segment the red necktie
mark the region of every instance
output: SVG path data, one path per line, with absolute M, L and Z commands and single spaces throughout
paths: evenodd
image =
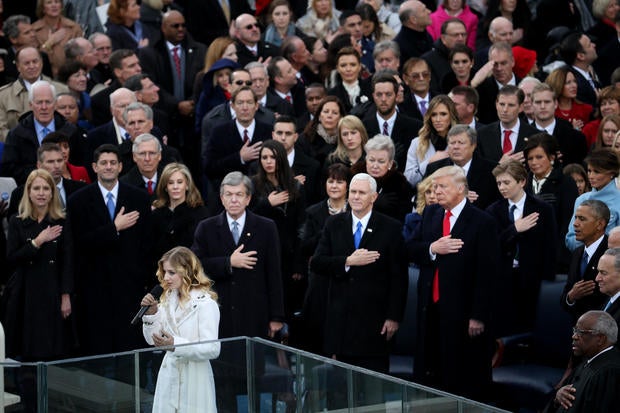
M 244 144 L 248 142 L 250 140 L 249 137 L 247 129 L 244 129 L 243 138 L 243 142 Z
M 175 66 L 177 77 L 177 78 L 181 79 L 181 60 L 178 51 L 179 46 L 176 46 L 172 48 L 173 54 L 173 59 Z
M 512 148 L 512 144 L 510 140 L 510 136 L 512 132 L 511 130 L 505 130 L 504 133 L 503 145 L 502 149 L 504 155 L 509 152 L 514 148 Z
M 147 185 L 147 191 L 149 195 L 152 195 L 154 191 L 153 188 L 153 182 L 152 180 L 148 180 Z
M 286 95 L 285 98 L 285 99 L 288 103 L 292 103 L 292 100 L 290 95 Z
M 432 298 L 434 303 L 438 302 L 439 298 L 439 273 L 438 269 L 436 269 L 433 281 L 432 288 Z M 444 216 L 442 230 L 442 236 L 446 236 L 450 234 L 450 222 L 449 218 L 452 216 L 451 211 L 447 210 Z

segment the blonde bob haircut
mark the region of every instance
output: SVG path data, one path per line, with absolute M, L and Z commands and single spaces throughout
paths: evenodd
M 161 302 L 165 302 L 172 290 L 167 287 L 167 283 L 164 280 L 165 276 L 164 265 L 167 262 L 182 279 L 181 287 L 178 291 L 180 303 L 186 303 L 190 298 L 190 290 L 195 289 L 203 291 L 211 297 L 215 302 L 218 298 L 216 292 L 212 289 L 213 281 L 207 277 L 198 258 L 189 248 L 183 247 L 175 247 L 164 254 L 158 262 L 157 278 L 164 291 L 162 295 Z
M 48 206 L 47 214 L 53 219 L 60 219 L 65 218 L 57 187 L 51 175 L 47 170 L 41 169 L 34 169 L 29 175 L 26 182 L 23 195 L 18 206 L 18 216 L 23 220 L 30 218 L 36 221 L 39 217 L 35 215 L 36 212 L 30 199 L 30 191 L 36 178 L 42 178 L 50 187 L 52 191 L 52 198 Z
M 186 165 L 174 162 L 167 165 L 163 170 L 156 189 L 157 198 L 152 205 L 156 208 L 160 208 L 170 206 L 170 197 L 167 190 L 167 185 L 172 175 L 177 172 L 181 173 L 184 177 L 187 186 L 186 193 L 186 203 L 191 209 L 205 204 L 194 182 L 191 173 Z

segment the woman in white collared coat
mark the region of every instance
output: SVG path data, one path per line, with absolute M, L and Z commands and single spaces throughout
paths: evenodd
M 163 293 L 159 305 L 150 293 L 142 299 L 141 306 L 151 306 L 143 318 L 143 335 L 150 345 L 170 347 L 164 357 L 158 376 L 152 412 L 159 413 L 216 412 L 215 388 L 212 369 L 209 360 L 218 357 L 220 350 L 220 342 L 203 342 L 218 339 L 218 330 L 220 317 L 216 294 L 212 289 L 212 282 L 204 273 L 202 266 L 196 256 L 187 247 L 176 247 L 164 254 L 158 263 L 157 277 L 163 289 Z M 183 344 L 202 342 L 196 345 L 183 345 Z

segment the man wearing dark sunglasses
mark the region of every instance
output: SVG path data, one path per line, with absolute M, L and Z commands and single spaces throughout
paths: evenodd
M 242 14 L 235 19 L 235 37 L 237 40 L 237 49 L 238 63 L 242 66 L 254 61 L 264 61 L 270 57 L 278 55 L 278 49 L 273 45 L 261 40 L 261 30 L 255 17 L 249 14 Z

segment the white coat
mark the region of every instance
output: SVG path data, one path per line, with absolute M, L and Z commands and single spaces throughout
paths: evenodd
M 167 351 L 162 363 L 158 376 L 152 413 L 161 413 L 216 412 L 216 400 L 213 373 L 209 360 L 219 357 L 220 345 L 218 341 L 196 345 L 177 346 L 174 351 Z M 220 315 L 218 305 L 205 291 L 191 289 L 189 302 L 177 307 L 177 300 L 169 299 L 159 304 L 157 313 L 143 316 L 143 334 L 147 342 L 153 346 L 152 334 L 161 334 L 162 330 L 173 337 L 175 346 L 218 339 L 218 331 Z

